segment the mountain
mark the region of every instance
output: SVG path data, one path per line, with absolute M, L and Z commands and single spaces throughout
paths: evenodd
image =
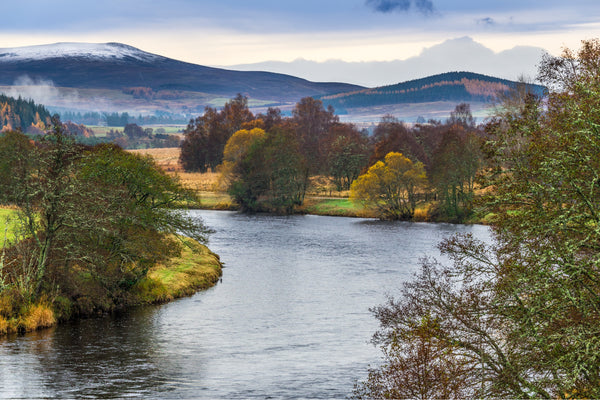
M 319 83 L 283 74 L 266 72 L 245 71 L 236 71 L 209 67 L 188 63 L 148 53 L 133 47 L 118 43 L 93 44 L 87 43 L 55 43 L 57 44 L 0 49 L 0 86 L 12 86 L 26 78 L 31 82 L 51 82 L 52 86 L 65 88 L 127 90 L 133 88 L 146 88 L 146 92 L 159 93 L 163 91 L 176 91 L 195 92 L 229 98 L 241 93 L 251 98 L 273 103 L 294 102 L 303 97 L 360 89 L 360 86 L 342 83 Z
M 406 120 L 413 120 L 420 116 L 424 117 L 437 118 L 447 116 L 457 103 L 470 103 L 473 110 L 484 116 L 485 110 L 490 108 L 499 95 L 517 87 L 517 82 L 465 71 L 462 72 L 449 72 L 396 84 L 329 95 L 324 95 L 319 97 L 325 105 L 334 107 L 338 112 L 351 115 L 355 117 L 361 114 L 373 116 L 376 109 L 380 116 L 389 112 Z M 544 94 L 545 87 L 538 85 L 532 85 L 533 92 L 540 96 Z
M 288 74 L 312 80 L 321 81 L 341 80 L 369 87 L 379 86 L 395 82 L 407 81 L 445 72 L 466 70 L 511 80 L 517 79 L 522 75 L 533 79 L 537 74 L 537 66 L 546 50 L 538 47 L 519 46 L 500 52 L 495 52 L 469 37 L 462 37 L 447 40 L 442 43 L 426 48 L 417 56 L 401 59 L 403 55 L 398 55 L 398 59 L 392 61 L 348 62 L 337 60 L 331 60 L 320 62 L 298 59 L 291 62 L 269 61 L 259 63 L 231 65 L 225 68 L 244 71 L 268 71 Z

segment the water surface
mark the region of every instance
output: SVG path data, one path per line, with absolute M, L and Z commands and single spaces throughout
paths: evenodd
M 209 247 L 220 255 L 225 267 L 222 283 L 204 292 L 161 306 L 140 308 L 123 315 L 78 321 L 37 333 L 0 340 L 0 398 L 99 398 L 132 397 L 157 398 L 343 398 L 349 395 L 356 381 L 365 377 L 367 366 L 377 364 L 380 354 L 368 341 L 378 325 L 368 309 L 385 301 L 386 295 L 397 293 L 400 285 L 416 271 L 422 256 L 437 256 L 436 244 L 443 238 L 457 232 L 471 232 L 477 237 L 488 238 L 487 227 L 397 222 L 313 216 L 250 216 L 232 212 L 192 211 L 216 231 L 211 237 Z

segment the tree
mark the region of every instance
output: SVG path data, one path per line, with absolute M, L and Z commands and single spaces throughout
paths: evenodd
M 390 115 L 385 115 L 375 129 L 372 139 L 374 143 L 374 150 L 369 161 L 369 165 L 372 165 L 378 161 L 383 160 L 386 155 L 391 152 L 400 152 L 413 160 L 417 160 L 426 163 L 428 159 L 425 154 L 422 146 L 417 140 L 417 138 L 413 131 L 402 122 Z
M 348 190 L 352 182 L 358 177 L 365 166 L 368 158 L 368 138 L 362 133 L 357 130 L 353 125 L 336 123 L 331 127 L 327 137 L 327 142 L 324 147 L 326 149 L 328 172 L 333 178 L 338 190 Z
M 490 193 L 485 204 L 494 215 L 494 244 L 486 245 L 470 237 L 455 237 L 444 242 L 441 247 L 453 263 L 444 265 L 426 259 L 419 275 L 405 285 L 398 300 L 392 300 L 375 310 L 382 327 L 373 339 L 392 355 L 402 357 L 391 345 L 396 338 L 406 346 L 417 346 L 417 330 L 423 321 L 435 321 L 431 338 L 445 347 L 443 356 L 463 365 L 454 380 L 453 376 L 447 383 L 459 383 L 451 395 L 471 397 L 556 398 L 595 398 L 600 396 L 600 345 L 597 334 L 600 324 L 599 296 L 600 290 L 600 233 L 599 227 L 600 203 L 600 138 L 598 134 L 600 102 L 600 41 L 584 41 L 580 52 L 566 51 L 561 58 L 547 57 L 541 63 L 540 74 L 550 89 L 546 102 L 529 92 L 516 97 L 485 126 L 490 138 L 486 149 L 490 164 L 488 180 Z M 374 398 L 382 393 L 369 379 L 361 388 Z M 431 360 L 414 361 L 424 369 L 444 361 L 440 355 Z M 419 387 L 421 383 L 416 378 L 396 383 L 401 387 Z M 440 388 L 430 397 L 444 397 Z
M 368 208 L 375 210 L 379 218 L 386 219 L 411 219 L 414 215 L 417 191 L 426 184 L 426 176 L 424 167 L 421 162 L 414 163 L 408 158 L 399 153 L 390 152 L 386 156 L 384 161 L 380 161 L 370 167 L 366 173 L 360 176 L 352 183 L 350 197 L 354 201 L 359 202 Z
M 338 122 L 337 116 L 335 116 L 333 108 L 329 107 L 325 110 L 322 102 L 311 97 L 307 97 L 300 100 L 292 111 L 293 117 L 293 121 L 296 125 L 296 132 L 301 154 L 306 160 L 310 175 L 322 172 L 324 158 L 325 154 L 321 145 L 322 141 L 332 124 Z
M 19 207 L 22 240 L 9 249 L 13 255 L 11 265 L 22 264 L 21 270 L 10 274 L 25 302 L 33 301 L 45 293 L 55 296 L 57 292 L 78 302 L 85 288 L 96 287 L 87 299 L 93 298 L 97 305 L 125 303 L 127 290 L 144 276 L 150 265 L 179 249 L 170 238 L 173 234 L 180 233 L 205 242 L 207 230 L 199 220 L 195 221 L 174 209 L 184 201 L 195 201 L 195 196 L 181 187 L 176 181 L 157 168 L 152 159 L 128 153 L 113 145 L 105 145 L 89 148 L 76 144 L 73 138 L 66 134 L 59 120 L 55 118 L 53 131 L 34 143 L 20 133 L 12 132 L 0 137 L 0 153 L 6 153 L 9 146 L 12 152 L 11 164 L 0 164 L 0 175 L 16 177 L 2 182 L 2 200 Z
M 124 130 L 123 131 L 126 136 L 131 139 L 138 139 L 143 137 L 147 137 L 148 135 L 144 130 L 143 128 L 138 125 L 134 123 L 129 123 L 124 126 Z
M 235 132 L 227 142 L 224 150 L 223 163 L 218 168 L 220 175 L 219 181 L 220 185 L 228 188 L 238 177 L 236 174 L 237 164 L 241 162 L 246 155 L 252 145 L 255 141 L 264 137 L 266 132 L 258 127 L 250 130 L 244 129 Z
M 229 191 L 243 211 L 271 211 L 287 213 L 293 213 L 294 207 L 302 204 L 308 181 L 305 173 L 306 167 L 304 160 L 299 151 L 299 147 L 293 128 L 280 126 L 272 129 L 263 136 L 254 140 L 241 160 L 237 162 L 234 169 L 237 179 L 232 182 Z
M 471 213 L 474 195 L 474 187 L 476 175 L 481 165 L 481 141 L 475 132 L 465 130 L 462 125 L 455 124 L 448 127 L 443 131 L 441 141 L 433 154 L 430 169 L 431 182 L 435 188 L 441 203 L 439 211 L 447 218 L 454 221 L 462 221 Z
M 221 112 L 207 106 L 203 115 L 190 122 L 184 131 L 185 137 L 181 145 L 180 160 L 185 171 L 197 171 L 204 172 L 210 169 L 214 170 L 223 161 L 223 153 L 225 145 L 231 136 L 237 131 L 241 129 L 244 123 L 252 121 L 254 117 L 248 108 L 248 99 L 240 94 L 225 104 Z

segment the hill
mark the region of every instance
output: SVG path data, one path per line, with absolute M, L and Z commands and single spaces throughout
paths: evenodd
M 348 109 L 388 105 L 442 102 L 490 103 L 497 98 L 498 94 L 506 92 L 516 87 L 517 82 L 470 72 L 449 72 L 396 84 L 329 95 L 325 95 L 318 97 L 327 105 L 332 105 L 335 109 L 348 111 Z M 534 85 L 534 91 L 541 95 L 544 91 L 544 86 Z
M 145 52 L 139 49 L 119 43 L 94 44 L 86 43 L 57 43 L 57 44 L 0 49 L 0 86 L 11 86 L 27 77 L 31 82 L 49 82 L 56 87 L 88 89 L 109 89 L 122 91 L 132 96 L 136 93 L 154 98 L 177 97 L 179 91 L 201 93 L 229 98 L 241 93 L 251 98 L 275 103 L 296 101 L 303 97 L 314 96 L 360 89 L 360 86 L 342 83 L 318 83 L 287 75 L 267 72 L 251 72 L 235 71 L 208 67 L 184 62 Z

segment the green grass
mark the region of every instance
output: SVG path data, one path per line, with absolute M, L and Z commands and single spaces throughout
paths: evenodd
M 301 207 L 301 211 L 306 213 L 320 215 L 340 216 L 357 217 L 372 217 L 373 215 L 367 210 L 351 201 L 347 198 L 314 198 L 306 197 L 305 204 Z
M 137 285 L 136 295 L 144 303 L 156 303 L 165 302 L 177 298 L 190 295 L 201 289 L 206 289 L 214 285 L 219 279 L 222 273 L 222 266 L 217 255 L 211 252 L 207 247 L 187 238 L 183 238 L 183 249 L 181 255 L 170 259 L 166 263 L 159 264 L 150 269 L 146 278 Z
M 237 208 L 233 203 L 230 196 L 227 193 L 211 192 L 202 191 L 200 194 L 200 207 L 204 209 L 223 210 L 236 210 Z
M 16 234 L 16 230 L 18 222 L 16 220 L 17 215 L 16 210 L 8 208 L 0 208 L 0 247 L 4 243 L 5 235 L 8 241 L 14 241 Z

